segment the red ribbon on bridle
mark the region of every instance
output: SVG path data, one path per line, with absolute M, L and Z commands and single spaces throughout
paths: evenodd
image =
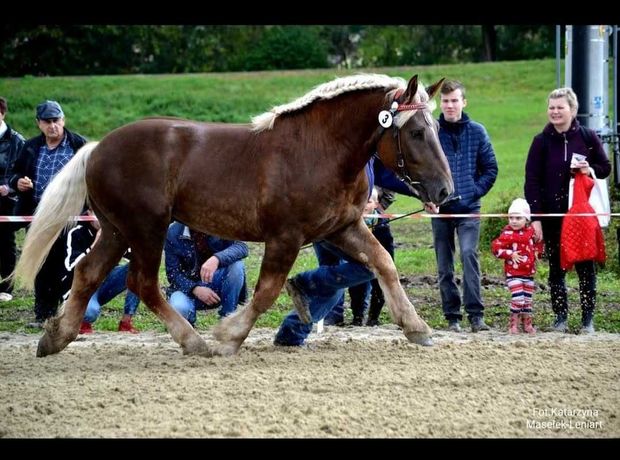
M 418 102 L 420 103 L 407 104 L 399 105 L 396 110 L 397 111 L 420 110 L 418 109 L 429 109 L 429 107 L 427 103 L 423 102 Z

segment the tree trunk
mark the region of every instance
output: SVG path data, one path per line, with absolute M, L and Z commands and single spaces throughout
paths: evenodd
M 482 61 L 496 61 L 497 37 L 497 33 L 496 29 L 494 25 L 482 25 L 483 52 Z

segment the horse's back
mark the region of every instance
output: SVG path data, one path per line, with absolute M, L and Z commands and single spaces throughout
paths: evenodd
M 183 119 L 158 117 L 140 120 L 118 128 L 103 138 L 90 158 L 87 168 L 87 181 L 89 194 L 100 207 L 114 213 L 132 214 L 136 213 L 167 214 L 197 228 L 219 236 L 240 239 L 258 239 L 260 231 L 256 209 L 257 181 L 260 158 L 246 153 L 255 136 L 247 125 L 197 122 Z M 245 222 L 242 231 L 233 230 L 238 220 Z

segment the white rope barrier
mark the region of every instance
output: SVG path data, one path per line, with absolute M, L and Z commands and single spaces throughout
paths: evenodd
M 0 222 L 31 222 L 34 220 L 34 216 L 0 216 Z M 72 221 L 97 221 L 98 219 L 93 216 L 75 216 Z
M 408 214 L 400 214 L 385 213 L 381 214 L 364 214 L 363 217 L 387 218 L 391 219 L 400 218 L 420 219 L 421 218 L 480 218 L 509 217 L 509 213 L 493 213 L 449 214 L 442 214 L 420 213 L 410 215 Z M 575 213 L 571 214 L 567 213 L 532 213 L 531 217 L 563 217 L 568 215 L 580 217 L 606 216 L 615 217 L 620 217 L 620 213 Z M 32 222 L 35 216 L 0 216 L 0 223 L 5 222 Z M 97 221 L 98 219 L 93 216 L 74 216 L 73 221 Z

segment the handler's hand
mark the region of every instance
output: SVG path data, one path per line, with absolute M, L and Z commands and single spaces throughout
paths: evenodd
M 426 202 L 428 203 L 424 203 L 424 208 L 427 212 L 435 214 L 438 214 L 439 212 L 439 207 L 435 205 L 435 204 L 431 202 Z
M 214 274 L 217 269 L 218 269 L 220 260 L 216 256 L 212 256 L 204 262 L 201 267 L 200 274 L 202 281 L 206 283 L 212 283 Z

